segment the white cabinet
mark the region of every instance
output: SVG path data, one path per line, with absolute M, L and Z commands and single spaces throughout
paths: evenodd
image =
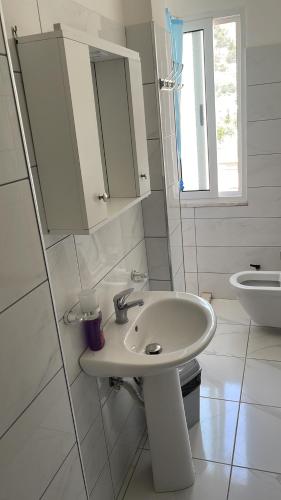
M 56 25 L 53 32 L 19 38 L 19 52 L 28 107 L 48 227 L 51 232 L 72 232 L 76 234 L 85 234 L 91 232 L 108 220 L 149 194 L 150 189 L 140 63 L 138 53 L 100 39 L 93 39 L 84 34 Z M 110 196 L 108 202 L 103 201 L 104 192 Z

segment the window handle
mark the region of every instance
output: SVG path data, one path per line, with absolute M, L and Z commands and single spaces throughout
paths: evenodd
M 200 124 L 202 126 L 204 126 L 204 111 L 203 104 L 200 104 L 199 108 Z

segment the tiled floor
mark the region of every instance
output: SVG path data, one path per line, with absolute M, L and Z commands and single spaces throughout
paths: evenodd
M 189 431 L 195 467 L 196 479 L 193 487 L 180 492 L 156 494 L 153 489 L 150 452 L 148 441 L 144 444 L 134 471 L 124 496 L 124 500 L 281 500 L 281 330 L 251 325 L 249 319 L 237 301 L 217 299 L 212 302 L 218 318 L 218 328 L 213 340 L 199 359 L 202 369 L 201 402 L 201 421 Z

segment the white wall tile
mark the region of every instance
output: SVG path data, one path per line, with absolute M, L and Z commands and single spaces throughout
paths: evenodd
M 29 35 L 41 32 L 40 20 L 36 0 L 13 0 L 12 2 L 9 0 L 3 0 L 2 4 L 3 4 L 4 17 L 7 35 L 8 36 L 14 70 L 20 70 L 14 39 L 12 35 L 12 27 L 17 25 L 19 36 Z
M 109 378 L 105 377 L 98 377 L 97 379 L 97 383 L 99 394 L 100 401 L 102 406 L 104 405 L 110 394 L 112 390 L 112 387 L 110 387 L 109 382 Z
M 165 175 L 166 188 L 178 183 L 178 175 L 177 160 L 176 143 L 176 139 L 175 135 L 170 135 L 163 140 L 163 153 L 164 157 Z
M 191 293 L 198 295 L 199 292 L 198 287 L 198 278 L 197 273 L 186 273 L 185 276 L 186 288 L 186 292 Z
M 161 131 L 163 143 L 164 143 L 165 139 L 171 134 L 170 125 L 170 105 L 169 92 L 160 92 L 159 97 L 160 95 L 160 111 L 161 127 Z
M 62 365 L 55 322 L 50 298 L 49 285 L 45 283 L 0 315 L 0 329 L 1 333 L 0 342 L 0 398 L 1 402 L 0 435 L 4 432 L 39 392 L 55 374 Z M 11 359 L 13 364 L 17 369 L 11 367 Z
M 83 326 L 81 323 L 78 323 L 70 325 L 66 325 L 62 319 L 59 323 L 59 330 L 61 339 L 67 376 L 68 378 L 69 384 L 71 384 L 81 371 L 81 368 L 79 363 L 79 359 L 82 354 L 87 346 L 86 342 L 86 338 Z
M 160 138 L 159 122 L 158 117 L 158 111 L 156 91 L 156 87 L 154 83 L 152 84 L 147 84 L 143 86 L 143 87 L 145 114 L 146 129 L 147 139 L 151 139 Z
M 107 224 L 90 236 L 75 236 L 77 252 L 82 288 L 94 287 L 118 262 L 127 253 L 139 243 L 144 237 L 142 213 L 141 205 L 139 204 Z
M 46 274 L 37 226 L 29 184 L 28 180 L 24 180 L 15 183 L 0 187 L 0 223 L 1 231 L 0 260 L 2 267 L 0 274 L 0 311 L 5 308 L 46 279 Z
M 123 430 L 125 423 L 132 408 L 135 403 L 134 402 L 131 395 L 124 388 L 119 391 L 113 390 L 110 395 L 103 407 L 102 410 L 103 421 L 108 450 L 109 454 L 110 454 L 118 438 L 121 431 Z
M 159 280 L 170 280 L 169 259 L 168 246 L 168 242 L 166 238 L 147 238 L 146 241 L 147 257 L 148 261 L 149 275 L 150 279 Z
M 0 184 L 27 177 L 27 172 L 25 159 L 19 126 L 17 113 L 12 88 L 8 64 L 6 56 L 0 56 L 0 161 L 1 165 L 0 178 Z
M 117 441 L 110 457 L 110 461 L 111 471 L 115 494 L 117 495 L 122 485 L 131 462 L 137 449 L 138 444 L 145 430 L 145 420 L 144 409 L 138 406 L 134 406 Z
M 230 274 L 201 273 L 198 273 L 199 291 L 199 295 L 203 292 L 208 292 L 212 293 L 212 298 L 219 298 L 236 299 L 236 294 L 234 289 L 230 286 L 229 282 Z
M 50 485 L 42 497 L 42 500 L 87 500 L 86 492 L 82 473 L 81 464 L 76 444 L 72 449 L 59 471 L 58 471 Z
M 266 120 L 271 119 L 276 119 L 281 118 L 281 83 L 272 83 L 260 85 L 248 86 L 247 91 L 247 117 L 248 121 Z
M 173 275 L 173 290 L 179 292 L 185 292 L 185 287 L 186 287 L 185 283 L 185 279 L 184 266 L 183 267 L 182 265 L 174 277 Z
M 90 500 L 114 500 L 114 493 L 109 466 L 107 463 L 99 477 L 95 486 L 90 496 Z
M 155 23 L 153 25 L 154 29 L 155 45 L 157 65 L 157 73 L 160 78 L 166 78 L 169 71 L 168 66 L 168 62 L 166 46 L 166 40 L 165 31 L 159 24 Z
M 235 273 L 244 270 L 251 269 L 249 264 L 260 264 L 262 270 L 279 270 L 281 267 L 281 263 L 280 256 L 281 246 L 279 247 L 197 247 L 198 271 L 201 272 L 228 273 Z
M 169 233 L 171 234 L 176 228 L 180 223 L 180 209 L 179 194 L 178 185 L 176 182 L 175 184 L 169 187 L 166 192 L 166 199 L 167 209 L 168 223 Z
M 263 155 L 249 156 L 247 164 L 248 184 L 249 187 L 270 186 L 281 186 L 281 154 L 271 154 L 269 155 Z
M 163 189 L 164 185 L 162 166 L 162 162 L 161 149 L 160 140 L 158 139 L 147 140 L 148 156 L 150 175 L 151 190 L 159 190 Z
M 81 444 L 82 460 L 86 477 L 88 493 L 90 493 L 94 487 L 97 480 L 107 460 L 107 453 L 105 439 L 102 422 L 102 417 L 101 419 L 100 413 Z
M 172 286 L 171 281 L 152 280 L 149 281 L 150 289 L 150 290 L 159 291 L 168 291 L 172 290 Z
M 195 232 L 195 223 L 193 219 L 183 219 L 182 222 L 183 243 L 183 246 L 194 246 L 196 245 Z
M 73 237 L 72 235 L 48 249 L 47 253 L 50 276 L 54 296 L 56 311 L 58 319 L 61 319 L 66 311 L 78 301 L 78 295 L 81 289 L 75 246 Z
M 172 274 L 175 275 L 178 271 L 181 266 L 183 266 L 183 257 L 182 234 L 181 225 L 180 223 L 170 236 L 170 254 L 171 266 Z
M 71 393 L 75 415 L 75 418 L 77 426 L 79 440 L 82 441 L 96 418 L 100 412 L 100 404 L 96 378 L 89 376 L 83 372 L 81 372 L 72 384 L 71 387 Z
M 253 219 L 241 218 L 239 219 L 200 219 L 196 220 L 197 245 L 201 246 L 281 246 L 281 219 L 277 218 L 273 219 Z
M 166 209 L 165 205 L 164 192 L 162 191 L 152 191 L 150 196 L 142 201 L 143 216 L 144 230 L 145 237 L 162 237 L 167 235 Z
M 73 446 L 75 439 L 71 414 L 64 376 L 62 370 L 57 375 L 40 394 L 7 434 L 1 439 L 0 456 L 0 472 L 1 494 L 2 498 L 28 500 L 32 498 L 38 498 L 42 495 L 48 484 Z
M 53 23 L 63 23 L 76 29 L 90 33 L 94 35 L 98 35 L 98 33 L 101 28 L 100 19 L 100 15 L 87 7 L 80 2 L 71 0 L 38 0 L 38 5 L 40 14 L 40 18 L 43 32 L 48 31 L 53 31 Z
M 185 272 L 188 273 L 192 273 L 197 272 L 197 251 L 196 247 L 189 247 L 185 246 L 184 248 L 183 246 L 184 254 L 184 260 Z
M 122 290 L 132 287 L 136 290 L 141 290 L 146 282 L 142 282 L 136 283 L 131 280 L 131 272 L 134 270 L 145 273 L 148 273 L 145 248 L 145 243 L 143 239 L 97 286 L 97 294 L 103 317 L 103 321 L 106 321 L 114 311 L 113 300 L 114 295 Z
M 250 85 L 260 84 L 264 83 L 281 82 L 281 61 L 280 44 L 270 45 L 247 48 L 247 84 Z
M 280 118 L 275 120 L 269 120 L 254 122 L 248 122 L 247 131 L 247 145 L 248 155 L 270 154 L 277 153 L 281 153 L 281 145 L 280 141 L 281 127 L 281 122 Z
M 188 218 L 186 219 L 190 219 L 194 218 L 195 214 L 195 209 L 190 207 L 185 207 L 184 208 L 183 203 L 181 203 L 181 216 L 183 219 Z
M 281 187 L 262 187 L 258 188 L 248 188 L 248 206 L 211 207 L 207 207 L 196 208 L 195 213 L 196 218 L 200 218 L 205 219 L 209 218 L 258 217 L 280 217 L 281 213 Z
M 23 123 L 29 158 L 31 166 L 36 166 L 35 154 L 34 150 L 32 137 L 30 125 L 24 92 L 22 76 L 21 73 L 16 73 L 14 74 L 17 90 Z
M 142 73 L 142 79 L 143 83 L 151 83 L 155 81 L 154 56 L 153 44 L 152 35 L 152 27 L 151 23 L 140 23 L 142 24 L 127 26 L 126 29 L 126 33 L 127 47 L 140 53 Z
M 125 29 L 124 25 L 114 20 L 104 16 L 100 16 L 100 25 L 99 36 L 114 43 L 121 45 L 126 46 L 126 38 Z M 92 7 L 92 4 L 89 6 Z

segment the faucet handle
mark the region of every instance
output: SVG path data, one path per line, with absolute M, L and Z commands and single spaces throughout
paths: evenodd
M 127 298 L 134 290 L 134 288 L 130 288 L 120 292 L 113 297 L 113 301 L 115 306 L 123 306 Z

